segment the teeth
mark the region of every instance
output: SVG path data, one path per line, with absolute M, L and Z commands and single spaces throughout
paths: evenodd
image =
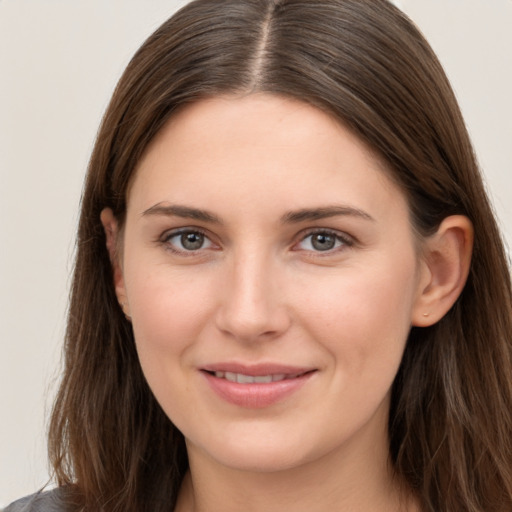
M 257 383 L 269 383 L 273 381 L 273 379 L 272 375 L 267 375 L 265 376 L 255 376 L 254 378 L 254 382 Z
M 229 381 L 233 382 L 237 382 L 237 377 L 236 373 L 228 372 L 226 372 L 224 378 Z
M 217 371 L 214 373 L 216 378 L 223 378 L 231 382 L 235 382 L 244 384 L 257 383 L 268 383 L 280 381 L 284 380 L 287 378 L 295 378 L 299 376 L 298 374 L 292 375 L 287 376 L 286 374 L 277 374 L 257 376 L 252 376 L 238 373 Z
M 254 383 L 255 381 L 255 377 L 253 376 L 249 376 L 242 374 L 237 374 L 236 377 L 237 382 L 240 383 L 244 384 L 249 383 Z

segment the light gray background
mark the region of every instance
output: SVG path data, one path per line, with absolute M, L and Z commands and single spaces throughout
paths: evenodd
M 146 37 L 186 0 L 0 0 L 0 506 L 43 485 L 47 479 L 44 435 L 48 410 L 57 380 L 79 198 L 85 169 L 99 122 L 117 80 L 130 57 Z M 460 101 L 506 237 L 510 242 L 512 233 L 512 59 L 512 0 L 402 0 L 397 1 L 425 33 L 445 66 Z

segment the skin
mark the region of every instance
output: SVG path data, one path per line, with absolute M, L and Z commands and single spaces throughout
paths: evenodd
M 167 415 L 185 435 L 191 468 L 184 482 L 176 511 L 238 510 L 271 511 L 380 510 L 415 510 L 414 500 L 402 493 L 388 466 L 387 427 L 390 389 L 401 359 L 411 325 L 426 326 L 442 317 L 462 290 L 469 264 L 472 230 L 464 217 L 449 217 L 431 239 L 418 241 L 410 223 L 406 197 L 387 175 L 381 162 L 349 131 L 322 111 L 300 102 L 267 95 L 203 99 L 178 113 L 153 141 L 139 165 L 129 191 L 126 221 L 121 239 L 118 224 L 108 208 L 101 214 L 114 267 L 116 294 L 132 322 L 141 365 L 150 386 Z M 312 370 L 304 384 L 283 399 L 264 407 L 246 407 L 228 402 L 211 388 L 202 368 L 226 362 L 248 365 L 264 363 L 284 364 Z M 197 246 L 184 245 L 183 229 Z

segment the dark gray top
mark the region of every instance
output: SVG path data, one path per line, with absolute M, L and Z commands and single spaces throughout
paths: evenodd
M 62 503 L 62 489 L 56 489 L 44 492 L 39 492 L 16 501 L 3 510 L 2 512 L 66 512 L 66 510 Z

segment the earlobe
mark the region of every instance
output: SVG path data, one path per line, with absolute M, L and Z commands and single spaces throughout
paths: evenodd
M 423 252 L 423 273 L 424 278 L 420 280 L 418 295 L 414 305 L 412 320 L 412 325 L 422 327 L 433 325 L 447 313 L 456 301 L 463 289 L 469 273 L 473 243 L 473 226 L 467 217 L 460 215 L 454 215 L 444 219 L 435 234 L 425 240 Z
M 100 218 L 105 232 L 106 240 L 106 245 L 111 263 L 113 272 L 115 292 L 119 303 L 127 319 L 131 320 L 129 309 L 119 252 L 119 226 L 118 222 L 110 208 L 106 208 L 101 211 Z

